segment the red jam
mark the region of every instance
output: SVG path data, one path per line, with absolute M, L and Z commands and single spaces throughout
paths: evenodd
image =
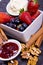
M 0 57 L 4 58 L 8 58 L 16 54 L 17 54 L 17 53 L 19 49 L 18 45 L 12 42 L 9 42 L 5 44 L 0 48 Z

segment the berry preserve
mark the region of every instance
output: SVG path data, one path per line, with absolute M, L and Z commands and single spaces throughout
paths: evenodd
M 5 58 L 9 58 L 14 55 L 16 55 L 19 49 L 19 48 L 17 44 L 12 42 L 9 42 L 5 44 L 0 48 L 0 57 Z

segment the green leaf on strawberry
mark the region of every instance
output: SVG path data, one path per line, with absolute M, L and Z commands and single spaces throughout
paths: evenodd
M 20 13 L 24 12 L 24 8 L 22 8 L 21 10 L 20 8 Z
M 32 0 L 35 2 L 33 3 L 37 3 L 39 1 L 37 0 Z

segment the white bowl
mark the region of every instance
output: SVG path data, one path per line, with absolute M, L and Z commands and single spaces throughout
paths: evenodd
M 19 14 L 19 13 L 13 11 L 10 6 L 11 5 L 10 1 L 6 7 L 7 12 L 11 15 L 16 16 L 20 15 Z
M 0 24 L 0 27 L 4 29 L 8 34 L 10 36 L 21 41 L 22 42 L 26 42 L 30 39 L 31 35 L 32 35 L 36 32 L 37 32 L 40 27 L 41 27 L 42 23 L 42 12 L 40 10 L 41 14 L 30 24 L 32 25 L 30 25 L 22 32 L 19 31 L 7 26 L 3 24 Z
M 9 42 L 12 42 L 18 45 L 19 49 L 16 55 L 14 55 L 6 59 L 2 58 L 0 58 L 0 60 L 4 61 L 8 61 L 13 59 L 17 57 L 19 54 L 21 50 L 21 45 L 19 41 L 12 39 L 10 39 L 7 41 L 3 43 L 5 44 Z

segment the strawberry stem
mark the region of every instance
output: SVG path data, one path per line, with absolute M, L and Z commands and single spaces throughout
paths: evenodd
M 37 1 L 39 0 L 34 0 L 35 3 L 39 2 Z
M 34 0 L 34 3 L 37 3 L 38 1 L 39 0 Z
M 39 0 L 29 0 L 32 1 L 35 3 L 39 2 L 37 1 Z
M 21 10 L 20 8 L 20 13 L 24 12 L 24 8 L 22 8 Z

